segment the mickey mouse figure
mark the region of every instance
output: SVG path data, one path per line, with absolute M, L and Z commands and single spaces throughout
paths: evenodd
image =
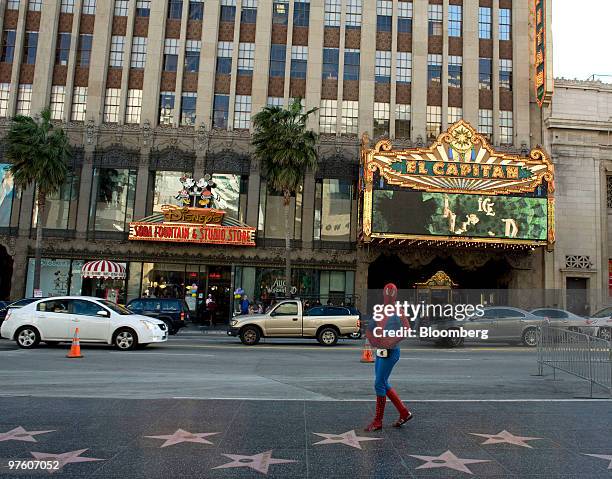
M 206 208 L 214 208 L 215 204 L 215 198 L 213 194 L 212 189 L 217 186 L 213 180 L 211 174 L 205 174 L 204 177 L 199 180 L 196 185 L 198 189 L 199 195 L 199 199 L 197 200 L 198 206 L 202 206 Z

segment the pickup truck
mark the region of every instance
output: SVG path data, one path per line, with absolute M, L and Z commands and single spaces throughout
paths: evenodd
M 243 344 L 251 346 L 257 344 L 262 337 L 283 338 L 316 338 L 323 346 L 332 346 L 336 344 L 339 337 L 344 336 L 348 337 L 360 331 L 360 319 L 359 314 L 333 315 L 319 315 L 317 308 L 312 308 L 312 314 L 308 311 L 304 313 L 302 301 L 296 300 L 285 300 L 275 305 L 271 310 L 264 314 L 242 315 L 234 317 L 231 321 L 227 333 L 231 336 L 238 336 Z

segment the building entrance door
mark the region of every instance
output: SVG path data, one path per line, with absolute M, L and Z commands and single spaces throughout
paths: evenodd
M 567 310 L 579 315 L 586 315 L 590 314 L 587 296 L 588 278 L 570 277 L 566 277 L 566 300 Z
M 208 266 L 208 274 L 207 295 L 211 294 L 216 304 L 213 322 L 221 324 L 229 323 L 231 309 L 233 303 L 231 286 L 231 266 Z

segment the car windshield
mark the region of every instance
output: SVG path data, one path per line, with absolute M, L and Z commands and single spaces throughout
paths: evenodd
M 124 307 L 111 302 L 106 300 L 99 300 L 99 302 L 108 308 L 117 313 L 121 315 L 133 315 L 134 313 Z

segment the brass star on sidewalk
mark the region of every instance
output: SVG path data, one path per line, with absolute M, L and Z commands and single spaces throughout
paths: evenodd
M 532 448 L 532 446 L 526 443 L 527 441 L 536 440 L 540 440 L 544 438 L 521 436 L 516 436 L 506 430 L 502 430 L 502 431 L 496 434 L 492 435 L 476 433 L 471 433 L 469 434 L 487 438 L 485 442 L 481 443 L 482 445 L 493 444 L 497 444 L 504 443 L 511 444 L 523 447 Z
M 312 445 L 331 444 L 338 443 L 347 445 L 358 449 L 362 449 L 360 442 L 365 441 L 369 441 L 382 440 L 382 438 L 376 438 L 360 436 L 357 436 L 354 430 L 353 430 L 340 434 L 312 433 L 314 434 L 325 438 L 325 439 L 315 443 Z
M 585 455 L 598 458 L 600 459 L 609 460 L 610 462 L 607 469 L 612 469 L 612 455 L 608 455 L 592 454 L 583 454 Z
M 37 460 L 58 461 L 58 469 L 46 469 L 51 473 L 62 468 L 66 465 L 72 463 L 100 461 L 106 460 L 103 459 L 84 457 L 79 456 L 89 449 L 83 449 L 59 454 L 55 454 L 38 452 L 31 452 L 32 456 Z
M 20 426 L 16 428 L 5 433 L 0 433 L 0 442 L 12 440 L 18 441 L 31 442 L 37 442 L 33 436 L 35 435 L 47 433 L 54 432 L 53 430 L 41 431 L 27 431 L 22 427 Z
M 192 433 L 179 428 L 177 431 L 172 434 L 167 435 L 149 436 L 144 436 L 148 438 L 162 439 L 166 441 L 160 446 L 162 448 L 173 445 L 185 442 L 199 443 L 206 444 L 214 444 L 206 439 L 206 437 L 214 435 L 219 434 L 219 432 L 206 433 Z
M 457 457 L 449 450 L 438 456 L 430 456 L 410 455 L 410 456 L 426 462 L 415 469 L 447 468 L 471 474 L 473 474 L 470 469 L 465 465 L 469 464 L 491 462 L 488 460 L 466 459 Z
M 247 467 L 264 474 L 268 473 L 269 466 L 274 464 L 291 463 L 298 462 L 294 460 L 272 458 L 272 450 L 271 450 L 250 456 L 230 454 L 221 454 L 233 460 L 231 462 L 212 468 L 216 469 Z

